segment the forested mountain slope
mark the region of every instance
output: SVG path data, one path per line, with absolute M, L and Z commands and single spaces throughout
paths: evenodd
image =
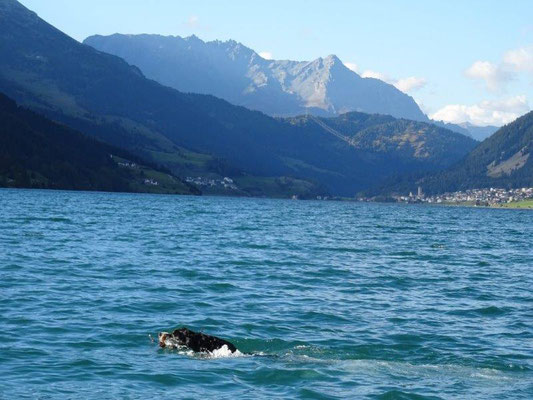
M 0 93 L 0 187 L 40 188 L 159 193 L 192 194 L 200 194 L 197 189 L 166 172 L 143 164 L 135 157 L 122 150 L 96 140 L 62 125 L 51 121 L 33 112 L 17 106 L 15 102 Z

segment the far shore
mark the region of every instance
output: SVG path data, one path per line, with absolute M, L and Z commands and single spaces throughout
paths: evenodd
M 516 202 L 485 205 L 478 205 L 473 202 L 453 202 L 431 203 L 432 204 L 424 203 L 411 203 L 414 204 L 420 204 L 437 206 L 448 207 L 464 207 L 477 208 L 500 209 L 506 209 L 529 210 L 533 210 L 533 200 L 527 200 L 525 201 Z

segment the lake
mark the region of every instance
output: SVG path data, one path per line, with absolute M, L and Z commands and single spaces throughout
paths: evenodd
M 258 399 L 287 398 L 331 399 L 344 398 L 396 399 L 529 399 L 533 398 L 533 211 L 382 204 L 24 190 L 0 190 L 0 399 L 172 399 L 179 398 Z M 157 348 L 148 335 L 184 326 L 228 339 L 247 355 L 236 357 L 211 357 Z

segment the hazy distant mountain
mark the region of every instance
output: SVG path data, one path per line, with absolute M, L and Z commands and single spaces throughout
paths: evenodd
M 433 120 L 430 122 L 436 125 L 456 132 L 461 133 L 474 139 L 478 141 L 482 141 L 489 137 L 499 129 L 498 127 L 494 126 L 478 126 L 467 122 L 459 124 L 448 123 L 443 121 L 437 121 Z
M 469 130 L 459 125 L 455 124 L 449 123 L 442 121 L 431 120 L 431 123 L 435 125 L 436 126 L 451 130 L 455 132 L 460 133 L 468 137 L 473 138 L 473 137 Z
M 343 131 L 342 123 L 329 119 L 308 118 L 304 124 L 290 119 L 275 118 L 228 103 L 213 96 L 183 93 L 146 78 L 138 68 L 127 64 L 124 60 L 79 43 L 45 22 L 14 0 L 0 0 L 0 89 L 20 103 L 86 133 L 167 167 L 180 176 L 210 176 L 220 174 L 245 180 L 246 186 L 253 195 L 281 195 L 300 194 L 301 189 L 306 196 L 323 191 L 322 187 L 337 195 L 350 195 L 381 181 L 395 172 L 432 171 L 449 165 L 469 152 L 476 145 L 473 140 L 447 130 L 433 130 L 401 121 L 396 126 L 392 117 L 361 114 L 359 118 L 352 117 L 350 131 Z M 383 124 L 368 134 L 373 140 L 352 139 L 360 129 Z M 270 192 L 272 178 L 276 178 L 276 193 Z M 433 133 L 440 138 L 434 141 Z
M 219 41 L 205 42 L 194 36 L 186 38 L 154 35 L 115 35 L 110 36 L 93 36 L 86 39 L 85 43 L 99 50 L 122 57 L 131 64 L 140 68 L 147 77 L 184 92 L 211 94 L 236 104 L 277 116 L 292 116 L 310 112 L 317 115 L 330 116 L 352 111 L 386 114 L 402 118 L 424 121 L 428 120 L 413 99 L 393 86 L 377 79 L 363 78 L 348 68 L 334 55 L 307 62 L 265 60 L 254 51 L 235 41 Z
M 0 187 L 37 188 L 137 192 L 199 194 L 198 190 L 166 172 L 159 171 L 138 161 L 138 159 L 122 150 L 100 142 L 65 126 L 51 121 L 33 112 L 17 106 L 15 102 L 0 93 Z M 153 179 L 147 185 L 145 179 Z
M 494 126 L 479 126 L 466 122 L 465 123 L 458 124 L 463 128 L 469 131 L 469 132 L 473 138 L 479 141 L 482 141 L 494 134 L 500 127 Z

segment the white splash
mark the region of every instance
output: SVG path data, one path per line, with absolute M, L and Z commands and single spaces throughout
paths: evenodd
M 172 338 L 169 338 L 165 340 L 164 343 L 167 348 L 174 349 L 178 349 L 183 346 L 181 346 L 178 341 Z
M 216 358 L 235 357 L 240 357 L 245 355 L 238 350 L 237 349 L 234 353 L 229 349 L 227 345 L 225 345 L 220 348 L 215 350 L 212 352 L 208 353 L 210 359 L 211 358 Z

